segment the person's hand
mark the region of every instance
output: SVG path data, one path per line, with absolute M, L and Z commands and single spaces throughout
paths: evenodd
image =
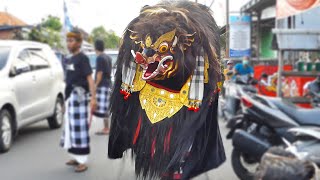
M 97 104 L 96 99 L 94 98 L 92 98 L 90 102 L 90 106 L 91 110 L 92 111 L 96 110 Z

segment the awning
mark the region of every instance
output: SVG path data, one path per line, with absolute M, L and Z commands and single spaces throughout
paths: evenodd
M 32 28 L 32 26 L 0 26 L 0 31 L 5 31 L 17 29 L 30 28 Z
M 248 3 L 241 7 L 241 12 L 249 13 L 254 12 L 260 12 L 261 14 L 262 10 L 263 10 L 267 8 L 267 7 L 274 6 L 276 4 L 276 0 L 252 0 L 248 2 Z

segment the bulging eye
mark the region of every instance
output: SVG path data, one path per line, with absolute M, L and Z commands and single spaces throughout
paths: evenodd
M 169 47 L 168 43 L 164 42 L 160 44 L 158 50 L 160 53 L 164 53 L 168 51 Z

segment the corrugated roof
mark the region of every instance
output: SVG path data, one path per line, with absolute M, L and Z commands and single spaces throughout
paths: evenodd
M 276 4 L 276 0 L 250 0 L 248 3 L 241 7 L 241 12 L 248 12 L 246 13 L 255 12 L 260 12 L 264 9 L 270 6 L 272 6 Z
M 27 24 L 21 20 L 10 14 L 6 12 L 0 12 L 0 26 L 26 26 Z

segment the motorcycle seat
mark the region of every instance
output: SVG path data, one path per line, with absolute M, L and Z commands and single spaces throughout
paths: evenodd
M 320 126 L 320 109 L 306 109 L 300 108 L 296 106 L 292 103 L 287 101 L 278 99 L 276 101 L 275 99 L 271 101 L 277 106 L 277 107 L 291 118 L 297 122 L 298 124 L 303 125 Z
M 257 89 L 253 86 L 247 85 L 249 86 L 243 86 L 242 89 L 247 92 L 256 93 L 257 93 Z

